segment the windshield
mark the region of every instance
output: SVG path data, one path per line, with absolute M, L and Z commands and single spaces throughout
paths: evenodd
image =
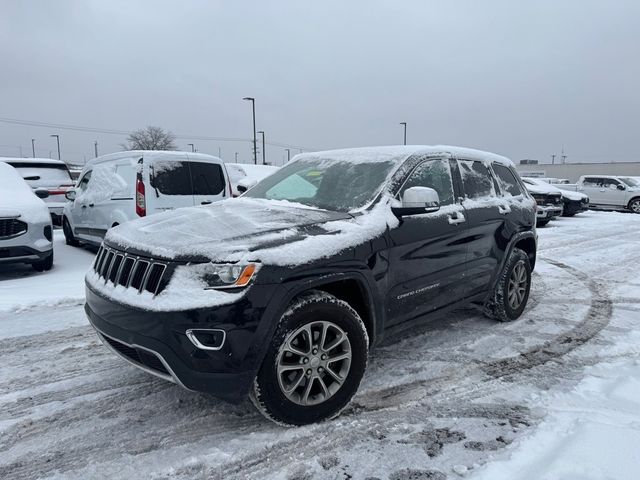
M 360 162 L 356 163 L 342 160 L 319 159 L 306 159 L 294 162 L 284 167 L 259 183 L 243 195 L 248 197 L 290 201 L 328 210 L 347 212 L 364 206 L 378 194 L 395 163 L 390 161 L 370 162 Z
M 631 187 L 635 187 L 640 186 L 640 182 L 638 182 L 638 180 L 628 177 L 620 177 L 620 181 L 621 180 L 629 186 Z

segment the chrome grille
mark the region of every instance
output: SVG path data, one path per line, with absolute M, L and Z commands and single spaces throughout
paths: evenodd
M 98 251 L 93 266 L 93 270 L 103 279 L 108 282 L 137 290 L 140 293 L 146 291 L 156 295 L 161 291 L 162 281 L 167 271 L 167 264 L 150 258 L 142 257 L 118 251 L 110 247 L 102 245 Z

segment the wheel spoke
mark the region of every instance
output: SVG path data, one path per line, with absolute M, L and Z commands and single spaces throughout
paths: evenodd
M 329 397 L 330 395 L 330 393 L 322 377 L 318 375 L 317 379 L 322 389 L 325 399 Z
M 298 377 L 291 387 L 286 390 L 286 393 L 292 394 L 300 385 L 305 376 L 303 371 Z
M 337 383 L 341 385 L 343 382 L 344 380 L 345 379 L 335 372 L 333 370 L 328 364 L 325 370 L 327 372 L 334 378 Z
M 343 353 L 333 356 L 329 357 L 328 361 L 327 362 L 328 364 L 336 362 L 342 360 L 351 358 L 351 352 L 343 352 Z
M 322 332 L 320 340 L 319 347 L 321 350 L 325 350 L 324 343 L 325 345 L 327 331 L 329 326 L 328 323 L 324 322 L 323 321 L 323 325 Z
M 330 345 L 325 348 L 324 351 L 327 352 L 331 351 L 347 339 L 346 335 L 342 333 L 340 333 L 340 335 L 330 343 Z
M 309 352 L 305 352 L 301 350 L 294 346 L 289 342 L 286 346 L 286 350 L 292 353 L 301 356 L 305 356 Z
M 306 386 L 302 400 L 303 405 L 307 405 L 310 392 L 316 377 L 312 377 L 308 379 L 308 382 Z
M 280 365 L 279 364 L 278 369 L 280 372 L 284 372 L 298 370 L 304 370 L 304 366 L 302 365 L 288 365 L 284 364 L 286 365 Z

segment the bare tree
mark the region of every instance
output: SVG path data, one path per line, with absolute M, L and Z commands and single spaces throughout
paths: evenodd
M 122 147 L 127 150 L 176 150 L 175 138 L 174 134 L 159 127 L 149 126 L 145 128 L 137 130 L 129 134 L 126 144 L 121 144 Z

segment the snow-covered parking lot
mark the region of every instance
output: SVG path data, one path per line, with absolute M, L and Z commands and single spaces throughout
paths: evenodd
M 59 230 L 55 232 L 55 267 L 50 273 L 35 273 L 27 267 L 1 267 L 0 276 L 0 479 L 62 478 L 159 479 L 439 479 L 450 478 L 501 479 L 574 479 L 636 478 L 640 459 L 640 272 L 637 252 L 640 245 L 640 216 L 609 212 L 588 212 L 573 218 L 560 218 L 539 231 L 539 250 L 530 303 L 522 319 L 506 324 L 494 323 L 473 309 L 460 310 L 405 337 L 392 339 L 372 351 L 368 371 L 353 404 L 336 420 L 303 428 L 283 429 L 266 420 L 247 402 L 233 406 L 204 395 L 186 391 L 129 366 L 104 348 L 86 321 L 82 305 L 83 277 L 94 255 L 90 250 L 67 247 Z

